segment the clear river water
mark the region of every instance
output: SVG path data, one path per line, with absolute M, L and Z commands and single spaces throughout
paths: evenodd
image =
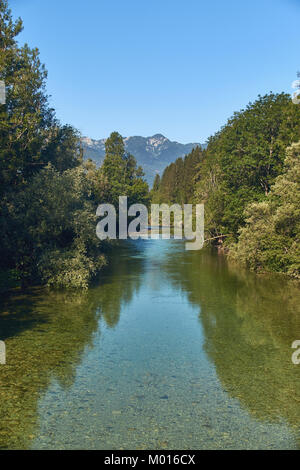
M 292 342 L 300 338 L 300 285 L 277 276 L 258 276 L 228 262 L 211 250 L 185 251 L 183 242 L 171 240 L 141 240 L 127 242 L 115 250 L 110 264 L 102 273 L 99 280 L 86 292 L 51 291 L 37 288 L 24 292 L 17 290 L 0 301 L 0 340 L 6 341 L 7 363 L 0 366 L 0 449 L 300 449 L 300 366 L 292 363 Z

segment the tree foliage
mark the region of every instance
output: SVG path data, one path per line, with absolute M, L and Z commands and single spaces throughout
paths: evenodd
M 117 204 L 119 196 L 127 194 L 129 202 L 148 202 L 148 187 L 143 178 L 143 172 L 132 155 L 125 153 L 123 138 L 115 131 L 106 142 L 106 156 L 102 167 L 98 170 L 92 161 L 83 162 L 81 156 L 80 137 L 77 131 L 68 125 L 61 125 L 56 118 L 54 110 L 50 108 L 45 88 L 47 75 L 44 65 L 40 62 L 38 49 L 30 49 L 28 45 L 20 47 L 16 39 L 23 27 L 21 20 L 13 21 L 7 0 L 0 2 L 0 79 L 6 83 L 6 104 L 0 107 L 0 229 L 2 237 L 0 248 L 0 281 L 4 278 L 11 280 L 18 278 L 24 283 L 41 283 L 49 286 L 86 288 L 90 280 L 105 263 L 105 244 L 96 238 L 96 209 L 98 204 L 106 202 Z
M 48 98 L 45 89 L 47 72 L 39 57 L 38 48 L 30 49 L 26 43 L 22 48 L 18 45 L 16 37 L 22 31 L 23 25 L 20 19 L 14 22 L 6 0 L 0 3 L 0 79 L 4 81 L 6 86 L 6 105 L 0 105 L 0 188 L 1 194 L 9 187 L 13 186 L 15 188 L 25 183 L 35 173 L 50 162 L 61 171 L 79 164 L 79 156 L 78 133 L 70 126 L 61 126 L 55 117 L 54 110 L 49 107 Z
M 205 228 L 207 238 L 220 242 L 224 237 L 226 248 L 232 252 L 232 257 L 239 258 L 253 268 L 284 272 L 298 277 L 300 264 L 299 255 L 299 184 L 297 179 L 299 160 L 298 144 L 294 145 L 300 138 L 300 106 L 293 103 L 290 95 L 270 93 L 257 99 L 243 110 L 234 114 L 223 128 L 209 139 L 205 151 L 195 150 L 183 160 L 179 159 L 165 170 L 158 189 L 153 190 L 153 199 L 165 202 L 193 202 L 205 204 Z M 287 146 L 289 149 L 286 157 Z
M 100 183 L 99 194 L 101 197 L 101 202 L 106 202 L 114 204 L 117 209 L 119 202 L 119 196 L 127 196 L 129 205 L 136 202 L 146 204 L 148 203 L 149 195 L 149 189 L 144 177 L 143 168 L 137 166 L 137 162 L 133 155 L 126 152 L 122 136 L 117 132 L 113 132 L 107 140 L 105 144 L 106 154 L 101 168 L 99 173 Z
M 265 201 L 251 204 L 245 210 L 246 223 L 245 227 L 241 228 L 238 243 L 231 250 L 231 257 L 245 263 L 254 270 L 264 270 L 282 272 L 300 278 L 300 142 L 293 145 L 287 149 L 283 173 L 277 177 Z
M 183 158 L 179 158 L 173 163 L 166 167 L 161 179 L 160 179 L 159 175 L 156 175 L 152 191 L 152 202 L 156 203 L 160 202 L 165 203 L 171 203 L 175 202 L 181 204 L 192 202 L 194 194 L 194 178 L 196 173 L 196 169 L 202 158 L 202 151 L 200 147 L 196 147 L 191 153 Z
M 92 200 L 92 186 L 86 175 L 84 168 L 79 167 L 60 172 L 50 165 L 33 176 L 28 186 L 21 191 L 11 194 L 6 206 L 7 211 L 5 219 L 10 229 L 3 231 L 3 247 L 5 251 L 6 263 L 16 267 L 23 280 L 42 282 L 50 286 L 65 287 L 81 287 L 86 288 L 91 277 L 104 263 L 104 258 L 99 251 L 100 242 L 95 235 L 96 218 L 95 213 L 95 205 Z
M 293 104 L 290 96 L 285 94 L 276 94 L 270 93 L 249 104 L 246 109 L 236 113 L 221 130 L 209 139 L 202 163 L 196 176 L 197 183 L 195 189 L 196 201 L 206 203 L 206 227 L 211 235 L 231 233 L 236 237 L 239 229 L 245 222 L 244 210 L 247 204 L 254 201 L 261 201 L 266 198 L 275 179 L 283 170 L 286 147 L 300 139 L 300 107 Z

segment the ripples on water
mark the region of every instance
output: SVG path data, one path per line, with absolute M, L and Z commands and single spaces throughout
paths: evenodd
M 0 339 L 5 340 L 7 349 L 7 365 L 0 367 L 0 447 L 14 449 L 163 449 L 300 448 L 300 367 L 291 362 L 291 343 L 300 337 L 300 304 L 299 285 L 276 276 L 261 277 L 227 264 L 223 258 L 209 251 L 191 252 L 184 251 L 184 243 L 168 240 L 126 242 L 115 252 L 111 263 L 95 286 L 87 292 L 58 292 L 36 289 L 26 293 L 17 292 L 2 301 L 0 309 Z

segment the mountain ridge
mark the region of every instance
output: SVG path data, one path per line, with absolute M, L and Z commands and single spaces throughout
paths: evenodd
M 205 145 L 198 143 L 193 143 L 183 144 L 176 141 L 171 141 L 162 134 L 158 133 L 148 137 L 137 136 L 123 137 L 126 151 L 134 155 L 138 164 L 143 167 L 145 173 L 145 177 L 150 186 L 152 185 L 154 178 L 157 173 L 161 175 L 166 166 L 173 162 L 178 158 L 183 157 L 192 151 L 192 149 L 198 146 L 205 147 Z M 106 139 L 93 139 L 89 137 L 83 137 L 81 141 L 83 149 L 83 155 L 84 159 L 90 158 L 95 161 L 98 166 L 102 164 L 105 154 L 105 143 Z

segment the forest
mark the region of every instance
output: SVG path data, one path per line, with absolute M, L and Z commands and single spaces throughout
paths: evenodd
M 1 234 L 0 257 L 0 288 L 2 292 L 16 283 L 23 285 L 40 284 L 57 287 L 71 287 L 87 288 L 91 279 L 106 262 L 107 243 L 99 241 L 95 235 L 96 219 L 96 209 L 101 201 L 116 203 L 119 195 L 127 195 L 130 203 L 148 201 L 148 184 L 143 180 L 143 170 L 137 165 L 134 157 L 125 152 L 123 139 L 116 131 L 106 140 L 106 154 L 104 162 L 99 170 L 92 161 L 83 161 L 79 133 L 71 126 L 61 124 L 49 104 L 49 98 L 46 93 L 47 72 L 39 57 L 39 49 L 32 49 L 27 45 L 20 47 L 16 39 L 23 27 L 21 19 L 14 22 L 6 0 L 0 4 L 0 79 L 6 84 L 6 102 L 0 106 L 0 230 Z
M 120 463 L 119 455 L 136 455 L 130 463 L 184 463 L 193 456 L 200 464 L 202 451 L 243 450 L 300 450 L 300 425 L 300 77 L 297 44 L 300 15 L 299 3 L 267 0 L 215 2 L 173 0 L 169 2 L 113 1 L 20 1 L 0 0 L 0 450 L 64 450 L 97 451 L 104 463 Z
M 0 290 L 4 291 L 17 283 L 24 285 L 39 284 L 56 287 L 71 287 L 87 288 L 91 280 L 107 262 L 107 254 L 111 248 L 109 241 L 99 241 L 95 235 L 97 205 L 104 202 L 117 205 L 119 196 L 127 195 L 129 205 L 135 203 L 205 203 L 206 238 L 219 246 L 229 257 L 259 272 L 269 271 L 283 273 L 296 278 L 300 278 L 300 141 L 300 106 L 294 103 L 289 95 L 282 93 L 259 96 L 257 100 L 232 116 L 221 130 L 209 138 L 205 149 L 198 147 L 183 158 L 179 158 L 165 169 L 161 178 L 157 175 L 150 193 L 142 168 L 137 166 L 134 156 L 125 151 L 123 137 L 114 131 L 106 141 L 106 155 L 100 169 L 90 160 L 84 162 L 79 132 L 71 126 L 60 123 L 50 105 L 46 90 L 47 71 L 40 60 L 38 49 L 19 45 L 17 38 L 23 27 L 21 18 L 14 22 L 6 0 L 0 5 L 0 80 L 5 83 L 6 102 L 0 106 L 0 228 L 1 234 L 0 257 Z
M 205 204 L 205 221 L 206 239 L 222 248 L 229 258 L 245 265 L 258 272 L 276 272 L 299 278 L 300 274 L 300 106 L 293 103 L 290 95 L 269 93 L 248 104 L 245 109 L 235 113 L 221 130 L 208 139 L 207 147 L 203 150 L 197 148 L 183 159 L 179 159 L 165 169 L 161 179 L 157 176 L 152 191 L 152 200 L 156 202 L 189 202 Z

